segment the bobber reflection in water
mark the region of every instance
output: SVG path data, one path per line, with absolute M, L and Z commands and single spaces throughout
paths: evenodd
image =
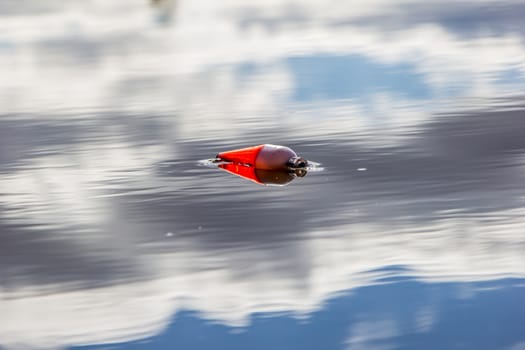
M 218 153 L 214 162 L 220 163 L 218 167 L 233 174 L 263 185 L 285 185 L 291 181 L 298 177 L 304 177 L 307 173 L 307 169 L 309 162 L 303 158 L 298 156 L 294 151 L 287 147 L 267 144 L 234 150 Z

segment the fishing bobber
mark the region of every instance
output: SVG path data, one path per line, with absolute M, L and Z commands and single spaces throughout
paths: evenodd
M 239 149 L 223 152 L 217 154 L 217 160 L 233 163 L 256 168 L 262 170 L 275 170 L 295 168 L 305 168 L 308 163 L 304 158 L 300 157 L 290 148 L 283 146 L 268 144 L 264 144 L 256 146 Z

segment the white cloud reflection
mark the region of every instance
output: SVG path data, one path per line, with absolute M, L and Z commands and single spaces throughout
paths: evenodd
M 481 225 L 478 218 L 463 218 L 444 220 L 410 229 L 402 225 L 396 226 L 366 223 L 337 226 L 311 232 L 294 246 L 299 255 L 304 256 L 305 262 L 277 260 L 263 250 L 205 250 L 191 237 L 176 237 L 174 243 L 165 243 L 171 248 L 165 253 L 154 252 L 146 246 L 135 247 L 134 253 L 111 249 L 98 255 L 102 260 L 121 255 L 120 259 L 141 264 L 141 281 L 124 280 L 115 285 L 83 289 L 68 289 L 67 284 L 48 285 L 45 289 L 31 284 L 31 276 L 22 276 L 18 286 L 0 290 L 0 307 L 3 319 L 10 322 L 0 322 L 0 344 L 15 349 L 22 345 L 32 348 L 46 348 L 136 340 L 157 334 L 163 330 L 177 311 L 190 309 L 198 311 L 201 317 L 230 325 L 246 325 L 253 313 L 290 311 L 301 317 L 321 308 L 324 301 L 338 292 L 372 284 L 382 277 L 391 277 L 393 273 L 381 270 L 385 266 L 398 265 L 407 267 L 407 273 L 427 282 L 478 281 L 510 277 L 525 277 L 523 247 L 525 242 L 521 230 L 525 212 L 492 214 L 492 216 L 511 216 L 504 224 L 498 223 Z M 283 272 L 282 267 L 291 263 L 307 264 L 300 276 Z M 428 329 L 432 322 L 425 313 L 415 322 L 420 330 Z M 356 346 L 364 341 L 364 334 L 353 334 L 349 344 Z M 72 237 L 67 239 L 87 248 L 84 237 Z M 99 237 L 98 245 L 103 246 L 111 236 Z M 352 214 L 343 214 L 351 221 Z
M 401 334 L 394 320 L 381 320 L 379 321 L 366 321 L 360 322 L 353 326 L 351 333 L 346 343 L 347 347 L 347 350 L 361 349 L 386 350 L 396 348 L 394 344 L 389 343 L 385 344 L 381 344 L 381 341 L 396 337 Z
M 498 75 L 512 70 L 511 74 L 525 74 L 525 50 L 520 33 L 508 33 L 502 37 L 464 37 L 436 23 L 429 23 L 392 31 L 379 28 L 364 28 L 352 24 L 352 19 L 365 14 L 389 13 L 400 4 L 380 1 L 357 6 L 347 2 L 328 7 L 323 2 L 309 1 L 300 5 L 263 3 L 246 7 L 242 2 L 217 3 L 181 2 L 177 8 L 176 21 L 172 27 L 158 29 L 150 17 L 151 13 L 144 0 L 119 5 L 89 2 L 80 6 L 68 6 L 59 11 L 35 15 L 4 16 L 1 24 L 3 49 L 0 53 L 0 68 L 5 81 L 0 85 L 3 109 L 12 113 L 37 110 L 70 113 L 71 109 L 85 108 L 90 110 L 108 107 L 113 102 L 114 86 L 128 79 L 146 76 L 161 81 L 169 81 L 173 90 L 165 89 L 159 97 L 144 91 L 123 110 L 138 108 L 145 104 L 158 110 L 185 108 L 179 104 L 188 96 L 185 89 L 194 85 L 196 90 L 204 87 L 187 75 L 202 72 L 221 66 L 249 63 L 261 65 L 275 64 L 290 57 L 324 54 L 339 55 L 360 55 L 378 64 L 412 64 L 435 96 L 431 102 L 449 104 L 450 90 L 461 89 L 456 98 L 488 97 L 516 91 L 515 87 L 497 79 Z M 256 13 L 270 21 L 283 22 L 274 30 L 267 29 L 260 20 L 250 19 L 249 13 Z M 280 90 L 285 93 L 294 87 L 285 81 Z M 266 97 L 274 104 L 279 103 L 275 93 Z M 223 89 L 213 89 L 216 98 L 221 98 Z M 184 112 L 195 114 L 203 110 L 193 108 Z M 199 105 L 206 105 L 208 96 L 203 95 Z M 293 19 L 294 12 L 300 13 L 300 22 Z M 346 20 L 348 25 L 330 25 Z M 234 70 L 225 70 L 224 74 L 233 74 Z M 228 107 L 224 99 L 221 108 Z M 226 78 L 235 82 L 236 76 Z M 234 96 L 242 92 L 234 89 Z
M 128 114 L 150 114 L 172 133 L 182 140 L 225 138 L 242 135 L 256 117 L 259 127 L 282 126 L 295 129 L 295 136 L 384 130 L 367 143 L 397 144 L 402 130 L 426 122 L 433 112 L 461 109 L 471 99 L 510 95 L 519 90 L 515 85 L 493 78 L 512 69 L 512 75 L 525 75 L 525 47 L 519 33 L 507 33 L 501 37 L 464 37 L 434 22 L 392 31 L 380 27 L 364 28 L 351 22 L 363 16 L 389 15 L 397 11 L 392 1 L 340 2 L 307 1 L 302 3 L 273 1 L 248 6 L 242 1 L 216 2 L 180 1 L 171 27 L 157 27 L 146 1 L 114 3 L 95 1 L 67 6 L 51 4 L 43 14 L 32 14 L 33 2 L 26 2 L 28 10 L 2 17 L 0 24 L 0 108 L 3 120 L 21 121 L 38 117 L 50 123 L 88 120 L 86 128 L 106 128 L 101 121 L 93 122 L 90 116 L 107 111 Z M 301 259 L 276 259 L 264 249 L 216 249 L 211 252 L 192 234 L 167 238 L 172 241 L 151 243 L 152 236 L 166 236 L 157 226 L 129 221 L 126 234 L 132 250 L 111 248 L 122 236 L 108 229 L 117 215 L 115 200 L 123 186 L 161 192 L 181 193 L 196 183 L 185 173 L 177 184 L 159 176 L 155 165 L 176 156 L 179 147 L 161 139 L 145 145 L 120 138 L 126 132 L 111 129 L 102 143 L 81 142 L 63 153 L 57 145 L 50 154 L 23 160 L 15 167 L 0 174 L 1 222 L 57 231 L 80 225 L 104 231 L 89 238 L 73 234 L 59 236 L 64 242 L 97 251 L 97 258 L 141 266 L 137 275 L 114 284 L 84 288 L 60 282 L 39 284 L 23 273 L 17 283 L 0 289 L 0 323 L 0 344 L 9 348 L 54 348 L 140 339 L 160 333 L 178 310 L 197 310 L 204 318 L 232 325 L 245 325 L 253 313 L 290 311 L 298 316 L 310 314 L 336 293 L 370 284 L 392 273 L 381 270 L 386 266 L 403 266 L 423 282 L 478 281 L 509 277 L 525 277 L 523 208 L 492 210 L 489 220 L 473 215 L 458 215 L 452 208 L 443 218 L 407 227 L 402 218 L 394 222 L 362 222 L 355 208 L 341 209 L 322 220 L 345 223 L 318 228 L 313 217 L 302 239 L 292 244 Z M 357 97 L 333 101 L 292 101 L 296 82 L 286 59 L 297 56 L 315 56 L 321 54 L 340 56 L 358 55 L 380 65 L 409 64 L 436 97 L 424 100 L 395 96 L 393 91 L 375 91 L 366 103 Z M 398 329 L 388 321 L 374 325 L 365 320 L 349 337 L 349 348 L 366 345 L 371 333 L 383 338 L 395 335 Z M 424 311 L 420 316 L 420 330 L 431 328 L 434 316 Z M 257 67 L 248 80 L 238 76 L 243 64 Z M 300 273 L 286 271 L 286 265 L 293 265 Z M 155 249 L 164 244 L 169 246 L 160 253 Z M 383 117 L 379 122 L 363 115 Z M 363 212 L 376 203 L 364 203 Z M 350 24 L 332 25 L 345 20 Z

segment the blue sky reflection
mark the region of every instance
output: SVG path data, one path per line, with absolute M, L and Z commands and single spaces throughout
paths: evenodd
M 471 283 L 424 283 L 406 277 L 394 283 L 378 284 L 359 288 L 349 293 L 343 293 L 326 301 L 320 309 L 300 318 L 290 314 L 257 313 L 251 316 L 249 325 L 241 328 L 230 327 L 201 318 L 197 312 L 182 311 L 175 315 L 167 328 L 159 335 L 143 340 L 111 345 L 111 349 L 216 349 L 219 343 L 222 349 L 403 349 L 507 349 L 525 341 L 525 325 L 521 322 L 525 309 L 525 279 L 508 279 Z M 106 348 L 106 345 L 74 347 L 70 350 L 92 350 Z
M 387 65 L 376 62 L 365 56 L 359 55 L 340 56 L 328 55 L 313 55 L 315 56 L 292 57 L 286 60 L 295 82 L 295 88 L 292 99 L 299 102 L 313 101 L 321 99 L 344 99 L 355 98 L 367 103 L 366 98 L 376 93 L 387 92 L 397 97 L 416 99 L 426 99 L 431 97 L 430 87 L 426 84 L 422 75 L 418 73 L 415 67 L 408 63 L 403 63 Z

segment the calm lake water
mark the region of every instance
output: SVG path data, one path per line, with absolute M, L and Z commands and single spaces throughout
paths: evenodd
M 524 350 L 525 342 L 525 3 L 516 1 L 306 1 L 97 1 L 25 1 L 0 1 L 0 349 L 495 349 Z M 261 186 L 201 163 L 222 151 L 264 143 L 287 145 L 306 158 L 320 163 L 324 170 L 312 172 L 281 187 Z

